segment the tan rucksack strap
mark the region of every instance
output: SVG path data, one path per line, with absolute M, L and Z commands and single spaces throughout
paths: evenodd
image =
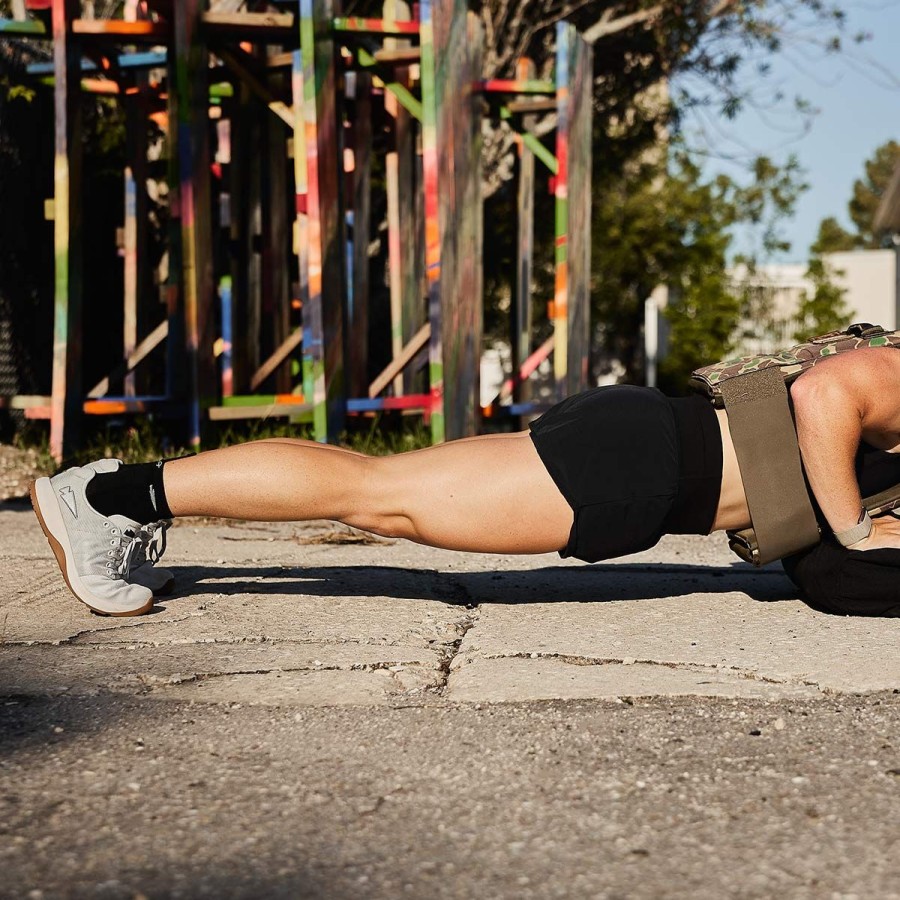
M 769 368 L 723 381 L 721 389 L 752 522 L 752 529 L 729 534 L 732 548 L 741 556 L 756 565 L 762 565 L 818 543 L 820 536 L 815 514 L 806 489 L 796 434 L 783 375 L 777 368 Z
M 863 505 L 870 515 L 874 517 L 889 511 L 897 509 L 900 505 L 900 483 L 892 487 L 873 495 L 863 498 Z

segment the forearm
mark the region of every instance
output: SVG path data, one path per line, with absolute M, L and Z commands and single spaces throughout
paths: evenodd
M 888 446 L 896 446 L 900 437 L 900 409 L 896 400 L 900 392 L 900 353 L 883 348 L 868 348 L 827 360 L 797 380 L 791 389 L 803 462 L 811 488 L 829 524 L 835 533 L 847 532 L 859 522 L 862 502 L 854 466 L 856 451 L 864 434 Z M 888 516 L 875 519 L 869 536 L 849 545 L 851 550 L 900 549 L 900 521 Z

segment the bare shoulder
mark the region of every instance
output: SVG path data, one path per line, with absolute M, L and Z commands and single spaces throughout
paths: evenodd
M 807 391 L 837 387 L 855 393 L 860 391 L 870 398 L 882 396 L 884 391 L 894 392 L 893 400 L 896 404 L 900 390 L 900 349 L 889 347 L 875 347 L 839 354 L 823 360 L 799 377 L 791 389 L 792 396 L 797 396 Z
M 878 348 L 867 348 L 834 356 L 821 362 L 798 378 L 790 390 L 794 405 L 809 412 L 813 410 L 820 415 L 851 409 L 858 414 L 866 441 L 885 450 L 900 450 L 900 350 L 888 347 Z

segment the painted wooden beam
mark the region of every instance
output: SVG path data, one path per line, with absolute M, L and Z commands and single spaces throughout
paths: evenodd
M 123 319 L 123 350 L 126 358 L 133 353 L 136 346 L 138 329 L 137 320 L 139 287 L 138 282 L 138 246 L 137 198 L 138 186 L 132 166 L 126 164 L 124 172 L 124 208 L 123 285 L 124 312 Z M 135 396 L 135 383 L 133 369 L 125 377 L 125 394 L 131 396 Z M 140 184 L 141 193 L 145 190 L 145 181 Z
M 52 25 L 54 41 L 55 112 L 54 189 L 54 320 L 50 450 L 56 461 L 61 461 L 76 449 L 80 436 L 82 411 L 82 310 L 83 298 L 82 159 L 82 107 L 80 89 L 80 54 L 72 32 L 72 23 L 80 8 L 78 0 L 52 0 Z
M 414 21 L 404 21 L 354 17 L 335 17 L 333 21 L 333 29 L 337 32 L 359 33 L 403 36 L 407 35 L 411 36 L 419 33 L 419 23 Z
M 223 398 L 221 406 L 226 407 L 253 407 L 277 405 L 281 404 L 294 405 L 304 401 L 302 394 L 244 394 Z
M 100 78 L 83 78 L 80 82 L 81 93 L 88 94 L 106 96 L 116 96 L 122 93 L 120 86 L 117 82 L 108 79 Z M 40 83 L 51 88 L 55 88 L 55 79 L 52 75 L 40 79 Z
M 296 28 L 293 13 L 263 12 L 224 12 L 211 10 L 201 14 L 202 27 L 210 38 L 228 37 L 255 42 L 267 41 L 288 43 L 296 39 Z
M 555 343 L 554 368 L 557 398 L 561 399 L 586 388 L 589 377 L 590 318 L 591 187 L 591 130 L 593 71 L 592 48 L 579 36 L 573 25 L 559 23 L 557 29 L 556 71 L 557 89 L 557 115 L 556 156 L 559 168 L 555 181 L 556 267 L 553 310 Z
M 398 358 L 403 345 L 402 328 L 402 266 L 401 262 L 399 164 L 398 151 L 394 149 L 387 152 L 385 159 L 385 185 L 387 205 L 388 249 L 388 282 L 390 305 L 392 358 Z M 394 392 L 397 396 L 403 393 L 403 381 L 398 372 L 394 379 Z M 385 95 L 386 107 L 399 109 L 399 104 L 389 95 Z M 398 123 L 395 122 L 395 135 Z
M 545 99 L 526 99 L 512 100 L 505 104 L 506 109 L 513 114 L 526 115 L 543 112 L 550 112 L 556 110 L 556 98 L 547 98 Z
M 445 436 L 444 375 L 442 336 L 443 332 L 441 293 L 445 289 L 442 283 L 442 225 L 439 206 L 440 174 L 438 123 L 441 86 L 437 78 L 437 66 L 442 47 L 436 44 L 436 34 L 440 33 L 435 24 L 432 0 L 420 0 L 420 27 L 422 115 L 423 175 L 425 245 L 425 272 L 428 302 L 429 336 L 429 380 L 432 403 L 430 425 L 433 444 L 444 442 Z
M 75 34 L 88 38 L 109 38 L 126 39 L 131 43 L 145 43 L 164 44 L 168 42 L 171 37 L 172 31 L 167 22 L 146 20 L 138 21 L 127 21 L 120 19 L 75 19 L 72 23 L 72 29 Z
M 546 340 L 532 353 L 527 357 L 518 369 L 518 376 L 508 378 L 502 385 L 500 391 L 490 405 L 503 403 L 512 396 L 515 390 L 516 384 L 525 384 L 530 376 L 551 354 L 554 348 L 554 338 L 552 336 Z
M 291 76 L 291 83 L 294 119 L 293 126 L 295 205 L 294 238 L 293 246 L 297 261 L 298 280 L 297 285 L 297 299 L 300 305 L 302 321 L 306 322 L 309 305 L 309 242 L 307 140 L 305 120 L 304 69 L 301 50 L 293 52 Z M 314 394 L 313 369 L 314 347 L 311 333 L 304 329 L 301 350 L 301 376 L 304 396 L 311 398 Z
M 351 116 L 350 140 L 352 144 L 353 172 L 347 173 L 349 185 L 349 209 L 347 223 L 349 228 L 352 212 L 352 231 L 349 242 L 349 251 L 351 259 L 351 275 L 349 282 L 347 317 L 347 391 L 350 396 L 357 396 L 365 392 L 368 386 L 369 303 L 370 299 L 369 250 L 371 231 L 371 207 L 373 138 L 372 119 L 372 91 L 371 76 L 367 73 L 357 73 Z
M 252 373 L 258 365 L 258 360 L 250 358 L 250 336 L 249 319 L 257 255 L 254 251 L 253 224 L 250 181 L 254 174 L 255 138 L 258 131 L 254 124 L 257 119 L 257 105 L 247 85 L 242 82 L 236 85 L 235 98 L 228 112 L 229 128 L 230 162 L 227 168 L 229 203 L 229 227 L 228 231 L 230 274 L 231 278 L 233 387 L 236 392 L 246 389 Z
M 555 402 L 535 401 L 526 401 L 504 405 L 497 405 L 487 406 L 482 409 L 482 415 L 488 419 L 499 419 L 520 418 L 526 416 L 533 416 L 545 412 L 553 406 Z
M 113 56 L 115 69 L 125 70 L 158 68 L 166 65 L 167 56 L 165 52 L 155 52 L 131 53 L 121 54 Z M 53 62 L 36 62 L 28 64 L 26 68 L 27 73 L 31 75 L 53 75 Z M 83 57 L 81 61 L 81 73 L 96 72 L 98 68 L 97 64 L 89 58 Z
M 417 120 L 422 121 L 423 114 L 421 102 L 414 96 L 407 86 L 403 84 L 389 68 L 380 68 L 376 56 L 363 47 L 357 47 L 355 50 L 357 63 L 363 68 L 370 69 L 377 73 L 383 82 L 384 89 L 393 94 L 398 100 Z
M 289 127 L 293 127 L 294 115 L 292 109 L 283 101 L 275 97 L 270 89 L 255 73 L 252 68 L 252 57 L 240 50 L 220 48 L 216 53 L 226 66 L 237 75 L 258 98 L 277 116 Z
M 253 419 L 284 418 L 291 418 L 312 412 L 314 408 L 312 404 L 302 402 L 293 404 L 277 404 L 262 406 L 218 406 L 210 407 L 208 411 L 210 420 L 217 421 L 229 421 Z
M 123 397 L 121 398 L 106 398 L 85 401 L 83 406 L 85 415 L 106 415 L 141 414 L 161 410 L 167 407 L 175 407 L 168 397 Z
M 420 36 L 424 125 L 423 129 L 426 235 L 426 266 L 429 312 L 432 331 L 429 352 L 430 385 L 435 399 L 431 416 L 432 438 L 435 442 L 475 434 L 480 411 L 479 388 L 483 311 L 482 288 L 481 117 L 473 87 L 480 77 L 484 38 L 477 17 L 469 14 L 464 0 L 424 0 L 420 4 Z
M 218 288 L 218 295 L 220 307 L 220 319 L 221 331 L 219 360 L 222 398 L 232 396 L 234 392 L 233 355 L 233 303 L 232 280 L 230 274 L 220 277 Z
M 556 85 L 551 81 L 528 79 L 491 79 L 478 81 L 475 88 L 484 93 L 531 94 L 556 94 Z
M 371 383 L 368 390 L 368 397 L 373 398 L 382 392 L 409 363 L 423 347 L 427 345 L 431 336 L 431 324 L 427 322 L 396 356 Z
M 410 233 L 410 219 L 415 217 L 413 173 L 416 153 L 410 142 L 411 114 L 390 91 L 384 93 L 385 110 L 393 124 L 392 132 L 393 142 L 385 157 L 385 188 L 387 208 L 388 248 L 388 281 L 390 304 L 392 359 L 398 359 L 406 342 L 404 318 L 405 299 L 404 295 L 407 279 L 406 262 L 410 253 L 415 253 L 416 247 L 404 244 L 404 235 Z M 384 0 L 382 17 L 389 22 L 411 20 L 410 6 L 403 0 Z M 384 52 L 405 52 L 412 49 L 409 40 L 387 37 L 384 41 Z M 408 90 L 410 85 L 409 70 L 401 67 L 394 70 L 395 80 Z M 404 394 L 404 377 L 399 373 L 393 378 L 393 390 L 396 397 Z
M 500 115 L 502 119 L 506 120 L 519 139 L 537 159 L 541 161 L 554 176 L 558 174 L 559 166 L 558 159 L 540 140 L 536 135 L 526 128 L 520 127 L 515 123 L 510 121 L 513 115 L 507 105 L 500 108 Z
M 256 390 L 290 355 L 302 343 L 303 335 L 303 328 L 298 328 L 271 354 L 253 375 L 250 381 L 250 390 Z
M 181 275 L 184 305 L 185 348 L 187 361 L 188 443 L 191 448 L 199 448 L 201 439 L 201 412 L 218 394 L 218 381 L 213 351 L 215 337 L 213 307 L 215 291 L 212 268 L 212 244 L 210 214 L 210 154 L 208 116 L 208 53 L 200 31 L 200 16 L 204 0 L 182 0 L 175 4 L 174 28 L 175 36 L 175 79 L 170 89 L 175 96 L 179 181 L 178 205 L 181 231 Z
M 335 0 L 299 0 L 300 38 L 303 65 L 304 121 L 306 133 L 309 297 L 303 309 L 304 347 L 304 364 L 312 369 L 304 375 L 304 385 L 312 383 L 311 399 L 314 405 L 314 431 L 317 441 L 337 440 L 344 427 L 346 388 L 344 352 L 345 342 L 345 282 L 340 224 L 342 216 L 338 165 L 337 50 L 330 25 L 334 19 Z
M 260 122 L 262 143 L 261 164 L 261 267 L 263 308 L 269 324 L 262 350 L 265 354 L 275 351 L 289 339 L 295 329 L 292 320 L 291 247 L 290 237 L 294 218 L 290 194 L 289 160 L 287 151 L 288 137 L 285 126 L 293 127 L 293 111 L 285 122 L 268 115 Z M 288 74 L 282 70 L 264 70 L 267 85 L 274 94 L 279 95 L 290 89 Z M 290 365 L 277 365 L 273 372 L 277 391 L 290 391 L 293 385 Z
M 123 377 L 127 373 L 135 368 L 167 337 L 169 329 L 169 320 L 164 320 L 149 334 L 137 344 L 133 351 L 122 364 L 116 367 L 110 375 L 102 379 L 87 393 L 88 398 L 101 398 L 109 392 L 111 382 Z
M 511 385 L 511 391 L 515 401 L 528 399 L 528 382 L 522 378 L 520 369 L 530 354 L 533 313 L 532 302 L 534 240 L 535 164 L 534 153 L 525 141 L 519 141 L 518 151 L 517 192 L 517 240 L 514 303 L 513 314 L 510 318 L 513 327 L 511 337 L 512 371 L 520 374 Z M 534 79 L 536 67 L 532 60 L 523 57 L 516 64 L 517 81 L 527 82 Z M 530 133 L 535 124 L 535 115 L 529 114 L 522 119 L 522 130 Z
M 431 410 L 433 399 L 431 394 L 411 394 L 398 397 L 352 398 L 347 401 L 348 413 L 359 413 L 400 410 L 427 412 Z
M 400 49 L 383 49 L 377 50 L 372 54 L 376 63 L 384 65 L 396 66 L 398 65 L 407 66 L 420 62 L 421 54 L 420 48 L 416 47 L 409 47 Z
M 296 51 L 285 51 L 281 52 L 273 52 L 267 55 L 265 62 L 266 67 L 270 69 L 279 68 L 293 68 L 294 55 Z
M 0 18 L 0 33 L 8 35 L 36 36 L 51 37 L 47 32 L 42 22 L 36 20 L 22 19 L 6 19 Z
M 0 408 L 5 409 L 11 409 L 26 410 L 30 408 L 43 407 L 49 408 L 51 403 L 51 397 L 42 395 L 13 395 L 9 396 L 0 396 Z

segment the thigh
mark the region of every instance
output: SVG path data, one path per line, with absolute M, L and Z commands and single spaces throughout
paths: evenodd
M 528 432 L 462 439 L 426 449 L 377 460 L 377 465 L 384 477 L 379 479 L 390 496 L 384 500 L 395 504 L 395 513 L 410 521 L 414 540 L 448 549 L 504 553 L 536 553 L 558 551 L 566 545 L 573 522 L 573 511 L 542 463 Z

